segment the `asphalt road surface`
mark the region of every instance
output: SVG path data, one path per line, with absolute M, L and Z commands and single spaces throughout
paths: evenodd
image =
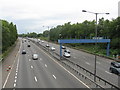
M 3 86 L 5 88 L 89 88 L 89 86 L 88 86 L 79 79 L 73 74 L 66 69 L 49 55 L 44 51 L 37 46 L 31 42 L 29 42 L 31 46 L 32 47 L 27 47 L 28 43 L 27 41 L 23 43 L 22 44 L 22 40 L 20 38 L 21 43 L 20 48 L 18 52 L 16 57 L 17 57 L 15 61 L 14 62 L 13 67 L 9 73 L 7 77 Z M 32 54 L 37 53 L 39 58 L 38 60 L 32 60 Z M 21 53 L 23 49 L 25 49 L 27 53 L 28 54 L 21 54 Z
M 109 72 L 109 69 L 111 61 L 112 60 L 101 57 L 97 56 L 96 69 L 96 74 L 104 79 L 117 86 L 120 86 L 120 85 L 118 85 L 120 82 L 120 76 L 114 74 Z M 77 50 L 70 48 L 67 47 L 67 50 L 68 48 L 71 52 L 71 57 L 69 58 L 68 59 L 76 63 L 90 71 L 94 73 L 95 57 L 96 56 L 88 53 L 87 53 Z M 51 47 L 52 46 L 56 48 L 55 52 L 59 54 L 60 52 L 60 46 L 56 44 L 45 41 L 44 42 L 43 44 L 41 41 L 38 43 L 44 46 L 46 46 L 48 43 L 50 46 Z M 38 41 L 37 39 L 31 39 L 34 40 L 35 42 L 39 42 Z M 63 49 L 62 52 L 63 54 Z

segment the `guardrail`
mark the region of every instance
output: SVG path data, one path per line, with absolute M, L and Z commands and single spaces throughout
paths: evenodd
M 66 64 L 66 63 L 61 61 L 60 58 L 57 58 L 49 52 L 48 53 L 48 48 L 43 46 L 32 40 L 31 39 L 32 42 L 41 47 L 42 47 L 43 50 L 47 51 L 47 53 L 51 54 L 51 55 L 63 64 L 68 67 L 72 70 L 76 72 L 79 76 L 81 76 L 85 79 L 89 80 L 90 82 L 94 83 L 96 88 L 100 88 L 104 90 L 105 90 L 105 88 L 96 82 L 95 82 L 85 75 L 81 73 L 77 70 L 70 66 L 73 65 L 81 69 L 87 73 L 89 73 L 90 76 L 95 76 L 94 73 L 93 73 L 86 69 L 80 66 L 80 65 L 73 62 L 63 57 L 62 58 L 66 61 L 70 63 L 72 65 Z M 96 79 L 98 79 L 99 83 L 101 81 L 105 84 L 103 85 L 107 85 L 112 86 L 109 88 L 116 90 L 120 90 L 120 87 L 117 86 L 112 84 L 111 83 L 96 75 Z M 51 52 L 53 53 L 60 57 L 59 54 L 55 53 L 56 52 Z M 30 39 L 29 38 L 29 40 L 30 40 Z

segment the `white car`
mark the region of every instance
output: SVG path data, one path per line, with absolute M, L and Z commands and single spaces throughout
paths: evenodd
M 62 49 L 66 49 L 66 47 L 64 46 L 62 46 Z
M 44 41 L 40 41 L 43 43 L 44 43 Z
M 33 60 L 37 60 L 38 58 L 38 54 L 33 54 L 32 57 Z
M 46 47 L 49 47 L 49 44 L 47 44 Z
M 49 48 L 53 51 L 55 51 L 55 47 L 53 47 Z
M 67 58 L 68 58 L 72 57 L 70 55 L 70 53 L 66 52 L 64 52 L 63 56 Z

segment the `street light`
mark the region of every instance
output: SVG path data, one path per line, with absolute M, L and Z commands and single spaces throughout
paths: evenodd
M 83 10 L 82 11 L 82 12 L 86 12 L 91 13 L 96 15 L 96 23 L 95 32 L 95 36 L 96 42 L 95 43 L 95 47 L 97 47 L 97 15 L 100 14 L 104 14 L 108 15 L 110 13 L 97 13 L 89 11 Z M 95 52 L 95 63 L 94 67 L 95 65 L 94 70 L 94 76 L 95 74 L 94 79 L 95 83 L 96 81 L 96 64 L 97 56 Z

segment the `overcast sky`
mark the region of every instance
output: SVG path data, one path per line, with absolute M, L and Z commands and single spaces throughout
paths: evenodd
M 54 25 L 54 27 L 58 25 L 63 25 L 63 24 L 68 22 L 75 23 L 79 22 L 80 23 L 86 20 L 93 21 L 91 20 L 95 19 L 95 15 L 93 14 L 87 13 L 83 13 L 82 11 L 83 9 L 88 11 L 104 13 L 105 12 L 109 12 L 110 14 L 111 15 L 106 15 L 104 14 L 98 15 L 98 18 L 105 17 L 103 18 L 111 20 L 113 18 L 117 18 L 118 16 L 118 1 L 120 1 L 120 0 L 0 0 L 0 19 L 3 19 L 13 23 L 17 25 L 18 33 L 23 33 L 32 32 L 41 33 L 48 28 L 47 27 L 48 25 L 51 29 Z M 43 27 L 44 26 L 46 27 Z

